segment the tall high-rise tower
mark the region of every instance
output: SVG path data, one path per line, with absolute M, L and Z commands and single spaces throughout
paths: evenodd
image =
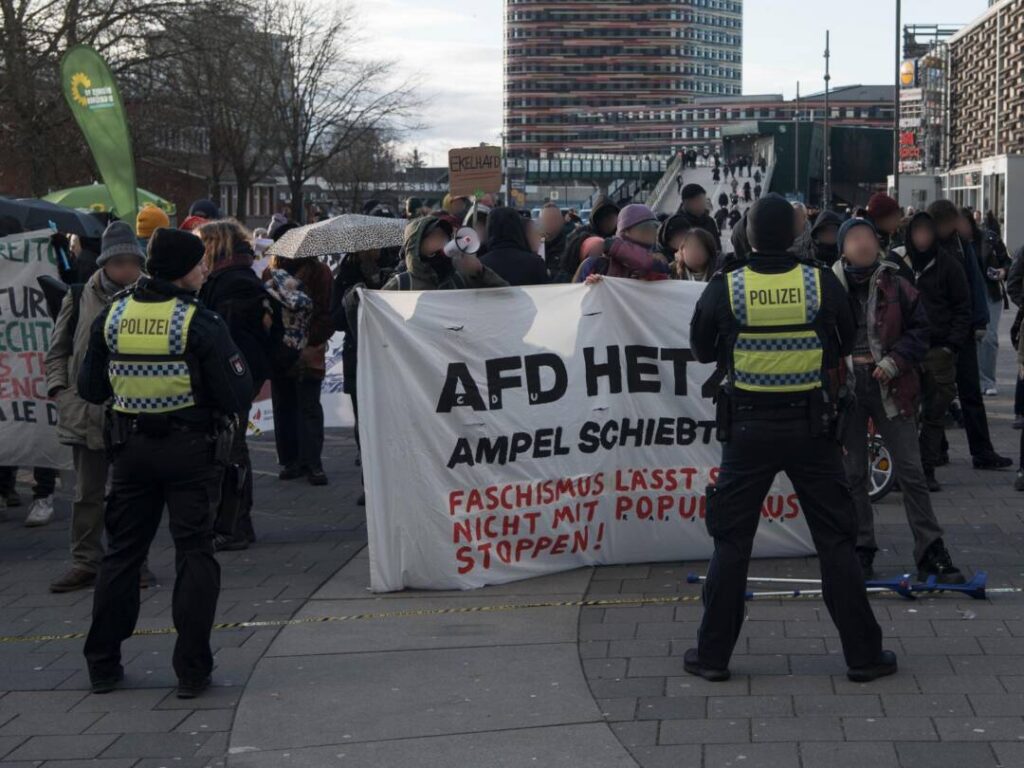
M 638 154 L 667 152 L 673 144 L 673 130 L 679 119 L 677 108 L 697 96 L 740 95 L 742 78 L 742 0 L 505 0 L 505 144 L 510 157 L 529 157 L 558 152 Z

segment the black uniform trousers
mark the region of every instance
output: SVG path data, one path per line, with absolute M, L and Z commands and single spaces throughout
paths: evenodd
M 867 599 L 862 572 L 855 551 L 858 521 L 845 475 L 839 443 L 830 437 L 812 437 L 806 412 L 800 419 L 734 421 L 729 441 L 725 443 L 718 482 L 707 490 L 706 527 L 716 543 L 703 592 L 705 610 L 698 637 L 699 661 L 712 668 L 727 669 L 744 620 L 748 566 L 764 500 L 778 471 L 786 473 L 795 488 L 819 558 L 824 602 L 840 634 L 847 666 L 862 667 L 878 662 L 881 652 L 881 631 Z
M 956 384 L 964 421 L 964 427 L 972 457 L 981 458 L 991 455 L 994 451 L 990 436 L 986 410 L 980 385 L 980 376 L 978 364 L 977 343 L 972 335 L 961 349 L 956 361 Z
M 214 556 L 213 539 L 214 507 L 220 473 L 213 461 L 212 445 L 204 432 L 174 430 L 162 437 L 152 437 L 132 432 L 125 445 L 116 450 L 112 466 L 112 489 L 104 519 L 109 543 L 96 581 L 92 621 L 84 648 L 91 679 L 109 678 L 118 671 L 121 659 L 121 643 L 133 634 L 140 609 L 139 584 L 140 568 L 158 528 L 164 507 L 168 508 L 169 524 L 176 551 L 176 576 L 172 600 L 172 616 L 177 635 L 172 664 L 179 679 L 191 682 L 205 679 L 214 667 L 210 639 L 220 585 L 220 568 Z

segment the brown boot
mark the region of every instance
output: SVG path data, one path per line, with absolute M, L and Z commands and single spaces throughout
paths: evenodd
M 77 567 L 72 567 L 63 575 L 51 583 L 49 588 L 52 593 L 64 593 L 86 588 L 93 586 L 96 579 L 96 574 Z

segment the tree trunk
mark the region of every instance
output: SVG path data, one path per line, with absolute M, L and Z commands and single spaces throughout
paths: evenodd
M 235 218 L 244 224 L 248 214 L 248 195 L 252 185 L 248 175 L 245 171 L 240 172 L 235 168 L 236 182 L 236 190 L 237 194 Z
M 306 215 L 304 199 L 303 183 L 300 181 L 297 183 L 290 179 L 289 184 L 291 199 L 292 217 L 298 224 L 306 224 Z

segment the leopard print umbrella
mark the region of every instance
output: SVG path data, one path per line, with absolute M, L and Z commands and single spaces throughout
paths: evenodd
M 324 221 L 296 228 L 287 232 L 267 250 L 267 255 L 291 259 L 313 257 L 323 258 L 332 254 L 347 253 L 398 246 L 402 244 L 405 220 L 353 214 L 344 214 Z

